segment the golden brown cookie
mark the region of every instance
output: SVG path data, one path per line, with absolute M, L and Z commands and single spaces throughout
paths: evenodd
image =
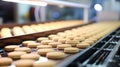
M 66 44 L 69 44 L 73 47 L 75 47 L 77 43 L 78 45 L 79 41 L 77 40 L 68 40 L 70 39 L 66 40 Z
M 79 52 L 79 49 L 75 47 L 66 47 L 68 48 L 64 48 L 64 52 L 67 53 L 71 54 Z
M 47 45 L 50 45 L 54 48 L 56 48 L 58 44 L 59 45 L 62 43 L 56 42 L 52 42 Z
M 58 36 L 56 35 L 52 34 L 48 36 L 49 39 L 53 39 L 51 38 Z
M 52 52 L 56 50 L 52 49 L 48 49 L 50 48 L 46 49 L 40 49 L 37 51 L 39 55 L 46 56 L 46 55 L 48 52 Z
M 30 48 L 35 48 L 40 45 L 42 44 L 39 43 L 30 43 L 26 46 Z
M 65 38 L 61 38 L 57 41 L 63 44 L 65 44 L 66 40 Z
M 5 48 L 5 51 L 14 51 L 14 49 L 20 47 L 17 45 L 7 45 L 9 46 L 5 46 L 4 50 Z
M 71 47 L 71 45 L 69 44 L 60 44 L 62 45 L 57 45 L 57 48 L 61 50 L 62 50 L 67 47 Z
M 41 41 L 41 44 L 46 45 L 47 45 L 52 42 L 54 41 L 51 40 L 45 40 Z
M 52 46 L 50 45 L 41 45 L 37 46 L 37 49 L 43 49 L 48 48 L 52 48 Z
M 7 66 L 11 65 L 12 61 L 12 59 L 7 57 L 4 57 L 0 58 L 0 66 Z
M 33 60 L 19 60 L 15 62 L 15 66 L 18 67 L 33 67 L 33 63 L 36 61 Z
M 8 57 L 12 58 L 13 59 L 20 59 L 20 56 L 26 54 L 26 52 L 21 52 L 17 51 L 19 52 L 12 52 L 8 53 Z
M 33 67 L 54 67 L 55 66 L 55 62 L 53 61 L 47 61 L 45 62 L 34 62 Z
M 31 54 L 27 54 L 21 55 L 21 57 L 19 58 L 23 59 L 34 60 L 38 60 L 40 57 L 40 55 L 32 53 Z
M 62 59 L 66 56 L 65 55 L 63 52 L 57 51 L 53 51 L 55 52 L 48 52 L 46 56 L 48 57 L 46 58 L 53 59 Z
M 20 48 L 15 48 L 14 51 L 23 51 L 28 53 L 31 52 L 31 49 L 27 47 L 18 47 Z
M 80 43 L 76 45 L 77 48 L 81 48 L 82 49 L 86 48 L 90 46 L 90 44 L 86 43 Z
M 27 41 L 23 41 L 22 44 L 24 46 L 26 46 L 30 43 L 35 43 L 35 41 L 29 40 Z
M 46 37 L 40 37 L 36 39 L 38 40 L 36 41 L 40 42 L 44 40 L 50 40 Z

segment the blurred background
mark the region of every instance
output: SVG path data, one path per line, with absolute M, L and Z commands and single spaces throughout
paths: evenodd
M 83 4 L 89 6 L 88 13 L 89 22 L 104 21 L 109 21 L 120 20 L 120 0 L 61 0 L 64 1 L 75 3 Z M 1 24 L 8 23 L 23 23 L 34 22 L 36 21 L 34 11 L 35 13 L 35 8 L 38 7 L 36 8 L 41 8 L 41 6 L 30 5 L 26 4 L 22 4 L 10 2 L 7 2 L 0 0 L 0 20 Z M 74 20 L 78 19 L 82 20 L 83 18 L 84 11 L 83 8 L 68 7 L 60 5 L 57 6 L 53 5 L 49 5 L 49 4 L 45 7 L 46 11 L 46 17 L 45 21 L 62 20 Z M 39 21 L 41 21 L 40 19 Z M 40 9 L 39 10 L 40 12 Z

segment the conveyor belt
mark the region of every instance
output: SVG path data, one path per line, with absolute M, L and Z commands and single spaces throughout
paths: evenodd
M 102 67 L 114 67 L 112 66 L 116 67 L 120 67 L 120 45 L 119 47 L 120 43 L 119 45 L 120 35 L 120 28 L 117 29 L 111 33 L 107 35 L 94 44 L 94 45 L 80 53 L 76 55 L 67 61 L 67 60 L 64 62 L 63 62 L 56 67 L 99 67 L 97 66 Z

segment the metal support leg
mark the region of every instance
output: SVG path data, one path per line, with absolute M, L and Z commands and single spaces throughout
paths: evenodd
M 86 23 L 88 23 L 88 8 L 84 8 L 84 16 L 83 21 Z
M 46 7 L 45 6 L 41 6 L 40 13 L 40 18 L 42 22 L 46 21 Z
M 37 22 L 41 21 L 42 22 L 46 21 L 46 7 L 44 6 L 37 6 L 35 9 L 35 19 Z

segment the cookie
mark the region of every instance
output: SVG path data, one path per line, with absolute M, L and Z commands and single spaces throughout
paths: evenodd
M 34 60 L 38 60 L 40 57 L 40 55 L 32 53 L 31 54 L 27 54 L 21 55 L 21 57 L 19 58 L 23 59 Z
M 52 59 L 61 59 L 65 58 L 65 54 L 63 52 L 57 51 L 53 51 L 55 52 L 49 52 L 46 54 L 47 58 Z
M 18 67 L 33 67 L 33 63 L 36 61 L 33 60 L 19 60 L 15 62 L 15 66 Z
M 44 40 L 48 40 L 48 38 L 46 37 L 41 37 L 37 38 L 37 41 L 40 42 Z
M 82 41 L 91 45 L 95 42 L 92 40 L 84 40 L 86 41 Z
M 30 43 L 35 43 L 35 41 L 29 40 L 27 41 L 23 41 L 22 44 L 24 46 L 26 46 Z
M 66 44 L 69 44 L 73 47 L 75 47 L 77 43 L 78 45 L 79 41 L 75 40 L 68 40 L 70 39 L 66 40 Z
M 5 46 L 4 50 L 5 48 L 5 51 L 14 51 L 14 49 L 20 47 L 16 45 L 7 45 L 9 46 Z
M 53 61 L 47 61 L 45 62 L 34 62 L 33 67 L 54 67 L 55 66 L 55 62 Z
M 58 40 L 62 37 L 55 36 L 57 37 L 53 37 L 52 40 L 56 42 L 58 42 Z
M 55 51 L 56 50 L 52 49 L 47 48 L 49 49 L 40 49 L 37 51 L 39 55 L 46 56 L 46 53 Z
M 57 45 L 57 48 L 61 50 L 62 50 L 67 47 L 71 47 L 71 45 L 69 44 L 60 44 L 62 45 Z
M 0 66 L 7 66 L 11 65 L 12 61 L 12 59 L 7 57 L 4 57 L 0 58 Z
M 42 46 L 43 45 L 47 45 L 51 42 L 54 42 L 51 40 L 45 40 L 41 41 Z
M 52 34 L 48 36 L 49 39 L 53 39 L 51 38 L 58 36 L 56 35 Z
M 74 38 L 74 36 L 66 36 L 66 39 L 73 40 Z
M 77 48 L 81 48 L 82 49 L 86 48 L 90 46 L 90 44 L 86 43 L 80 43 L 76 45 Z
M 14 26 L 16 27 L 13 27 L 13 30 L 12 28 L 14 36 L 16 36 L 25 35 L 25 34 L 22 29 L 22 28 L 18 26 Z
M 52 48 L 52 46 L 50 45 L 41 45 L 37 46 L 37 49 L 43 49 L 48 48 Z
M 47 45 L 50 45 L 54 48 L 56 48 L 58 44 L 59 45 L 62 43 L 56 42 L 52 42 Z
M 66 40 L 65 38 L 61 38 L 57 41 L 63 44 L 65 44 Z
M 31 49 L 27 47 L 18 47 L 20 48 L 15 48 L 14 51 L 23 51 L 28 53 L 31 52 Z
M 26 52 L 10 52 L 9 54 L 8 52 L 8 57 L 12 58 L 13 59 L 20 59 L 20 56 L 26 54 Z
M 76 53 L 79 52 L 79 49 L 75 47 L 66 47 L 68 48 L 64 48 L 64 52 L 70 54 Z
M 39 43 L 30 43 L 26 46 L 30 48 L 35 48 L 41 44 Z

